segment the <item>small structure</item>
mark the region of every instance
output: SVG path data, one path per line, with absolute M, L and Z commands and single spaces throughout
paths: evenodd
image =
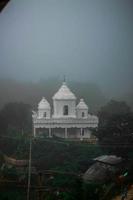
M 34 137 L 38 136 L 51 137 L 55 136 L 57 137 L 69 139 L 81 139 L 79 140 L 87 139 L 91 138 L 91 128 L 95 128 L 98 127 L 98 117 L 94 115 L 89 114 L 88 111 L 88 107 L 86 103 L 85 104 L 84 99 L 80 99 L 80 101 L 77 106 L 76 103 L 76 97 L 68 87 L 65 81 L 59 89 L 54 95 L 53 98 L 53 110 L 51 107 L 49 103 L 44 96 L 38 105 L 38 110 L 37 112 L 33 111 L 33 116 L 32 114 L 33 121 L 34 133 Z
M 7 155 L 4 155 L 4 159 L 6 164 L 9 165 L 17 167 L 24 167 L 28 166 L 29 162 L 28 160 L 18 160 L 14 158 L 6 156 Z
M 122 158 L 114 155 L 103 155 L 94 159 L 95 163 L 87 170 L 83 176 L 84 183 L 85 182 L 92 182 L 103 183 L 107 181 L 112 179 L 117 172 L 119 171 L 119 167 L 120 167 L 122 162 Z

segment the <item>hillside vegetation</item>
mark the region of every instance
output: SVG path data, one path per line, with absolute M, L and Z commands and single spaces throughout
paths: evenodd
M 94 158 L 102 154 L 102 152 L 99 146 L 97 145 L 90 145 L 86 143 L 76 142 L 78 143 L 55 139 L 34 139 L 32 142 L 32 163 L 38 170 L 42 170 L 57 169 L 63 171 L 67 171 L 77 173 L 82 173 L 86 171 Z M 1 152 L 11 157 L 13 157 L 17 159 L 28 159 L 29 153 L 29 140 L 23 137 L 19 137 L 21 138 L 1 138 L 0 142 Z

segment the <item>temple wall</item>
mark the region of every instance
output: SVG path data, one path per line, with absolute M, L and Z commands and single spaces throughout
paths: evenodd
M 76 117 L 76 113 L 75 109 L 76 105 L 75 100 L 54 100 L 53 104 L 54 104 L 53 108 L 54 106 L 54 112 L 53 117 L 57 118 L 66 117 Z M 68 105 L 68 115 L 64 116 L 66 115 L 63 115 L 63 107 L 66 105 Z

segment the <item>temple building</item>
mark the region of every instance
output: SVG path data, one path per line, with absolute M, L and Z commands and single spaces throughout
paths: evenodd
M 54 95 L 53 98 L 53 106 L 51 107 L 50 103 L 49 103 L 44 96 L 38 105 L 38 109 L 37 112 L 33 111 L 33 113 L 32 117 L 33 121 L 34 137 L 38 137 L 42 136 L 47 137 L 58 137 L 67 139 L 80 139 L 80 140 L 92 138 L 91 137 L 92 128 L 97 128 L 98 126 L 98 117 L 89 113 L 88 111 L 88 107 L 82 98 L 80 101 L 76 106 L 76 102 L 77 98 L 76 97 L 68 87 L 65 81 L 62 85 L 59 89 Z

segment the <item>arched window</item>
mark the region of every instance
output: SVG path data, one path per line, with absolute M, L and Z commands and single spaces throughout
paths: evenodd
M 64 105 L 63 110 L 63 115 L 68 115 L 68 105 Z
M 82 111 L 82 117 L 86 116 L 85 115 L 84 111 L 83 113 Z

